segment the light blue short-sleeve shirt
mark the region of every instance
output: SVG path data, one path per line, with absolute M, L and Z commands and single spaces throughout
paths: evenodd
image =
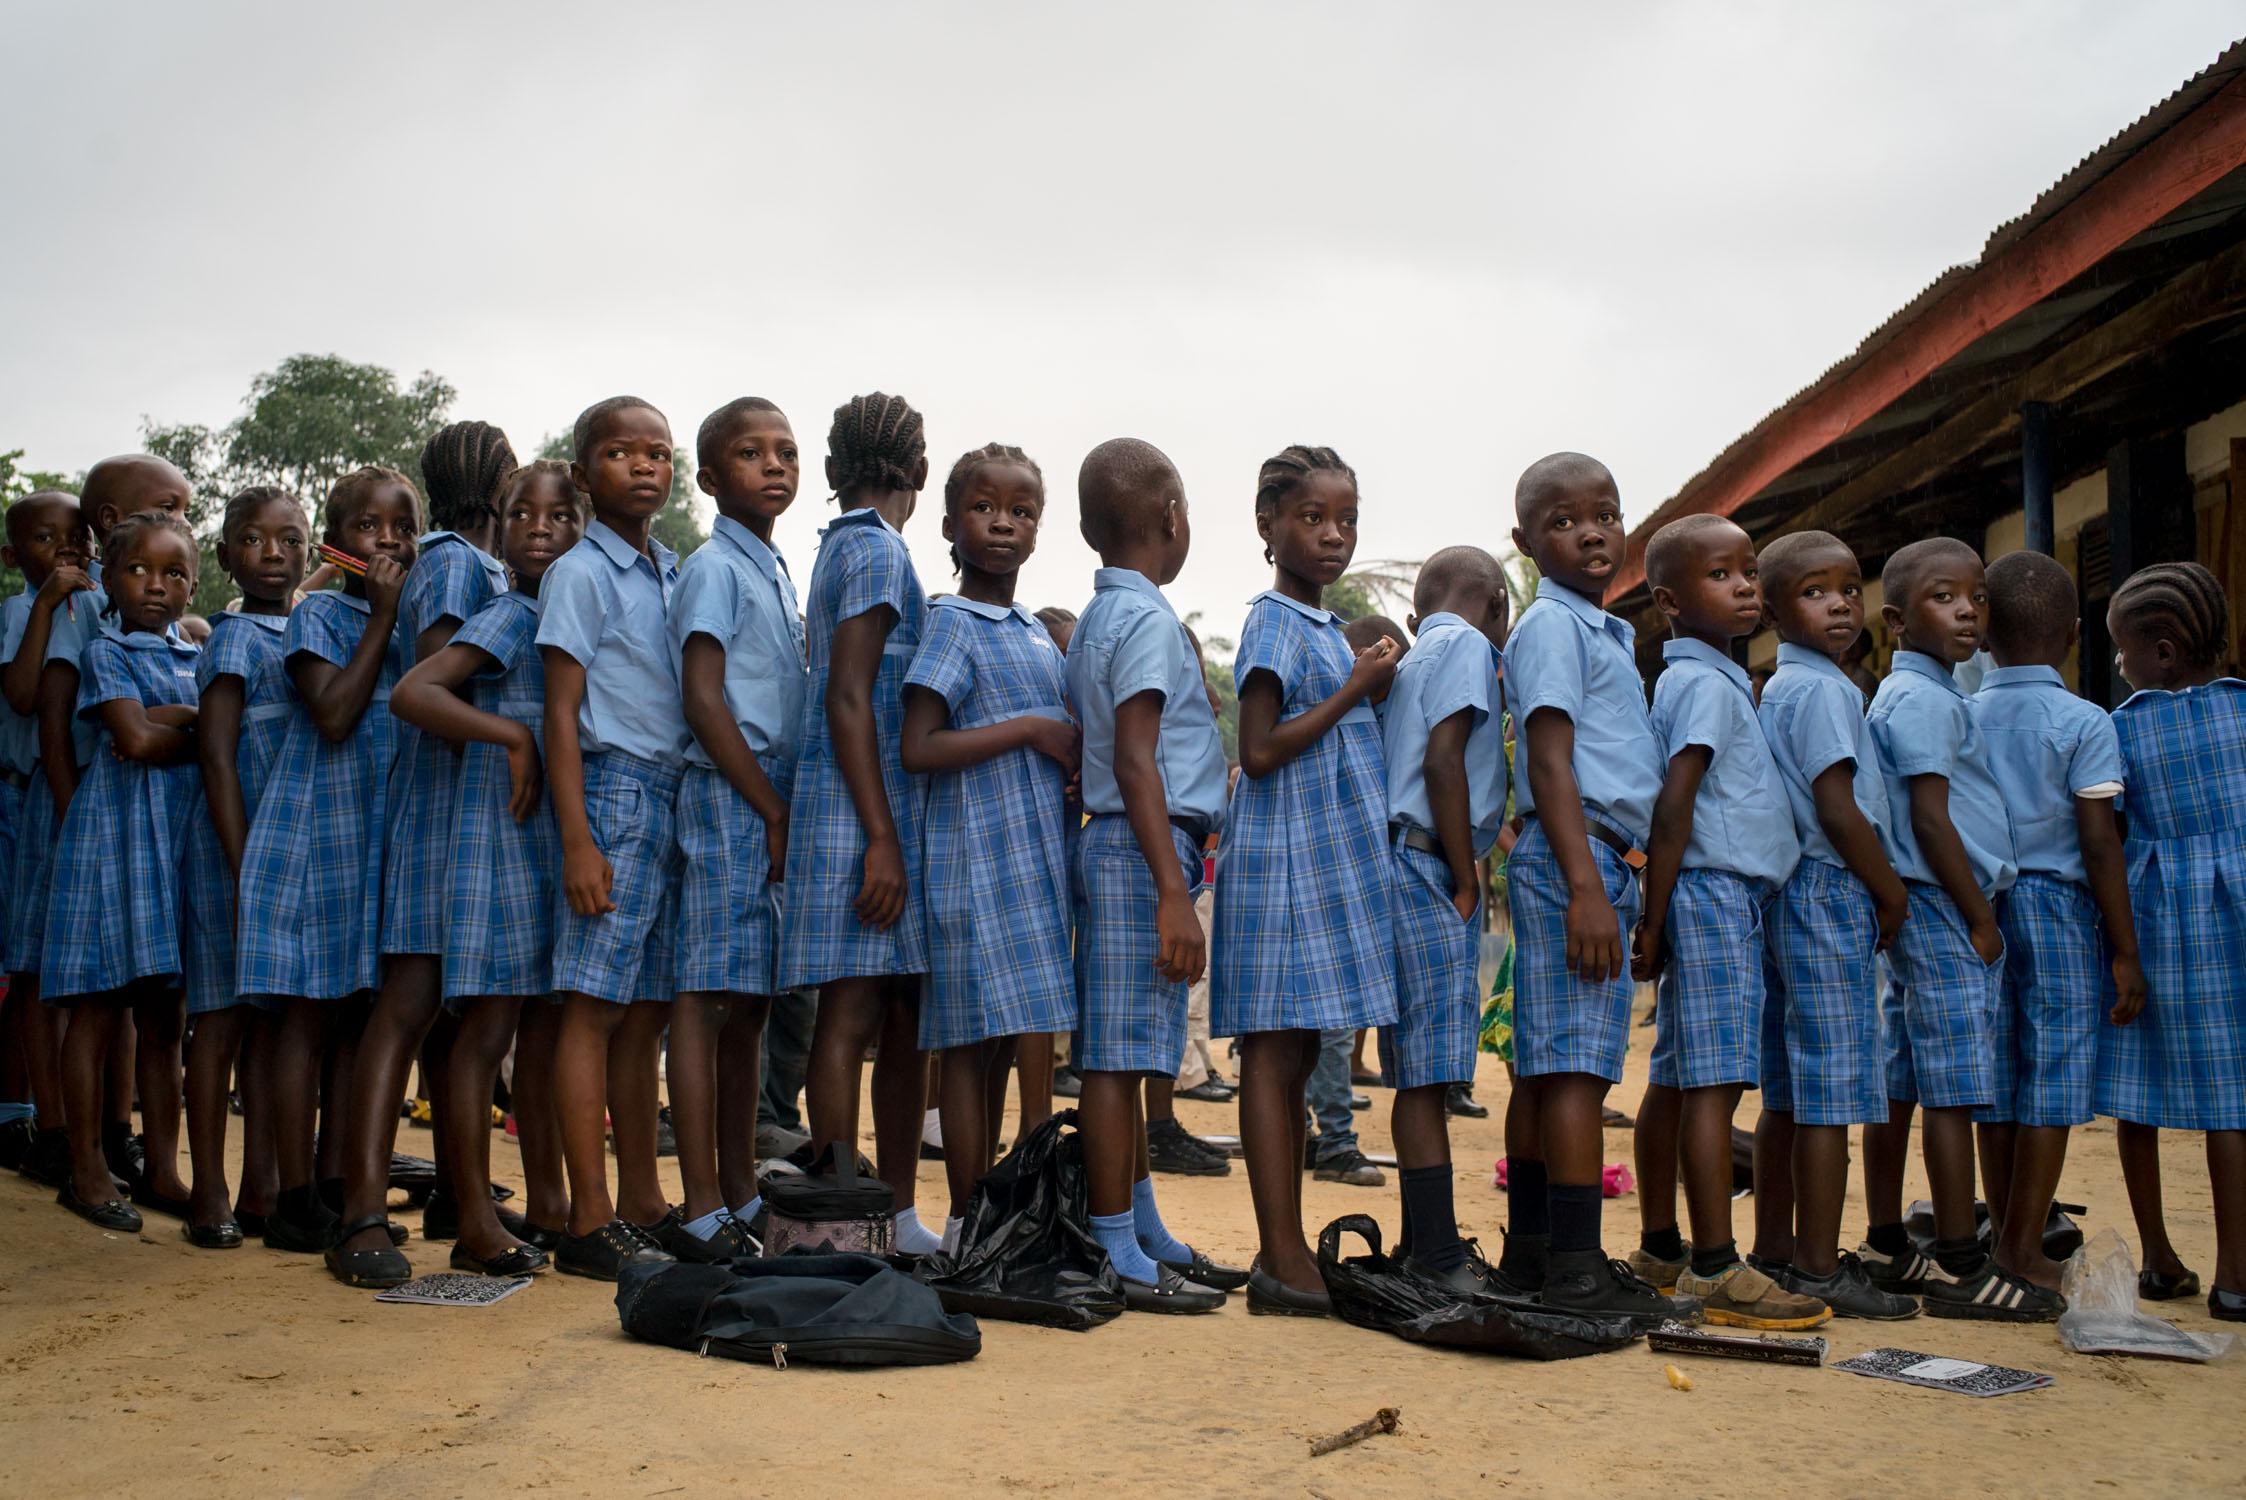
M 1656 682 L 1651 719 L 1667 760 L 1696 745 L 1712 752 L 1694 802 L 1693 826 L 1681 867 L 1726 871 L 1777 889 L 1790 877 L 1799 854 L 1791 810 L 1755 707 L 1751 682 L 1744 668 L 1700 640 L 1673 638 L 1663 643 L 1664 671 Z
M 4 700 L 0 700 L 0 769 L 27 776 L 39 759 L 36 715 L 18 715 Z M 14 660 L 27 630 L 31 604 L 35 591 L 28 588 L 0 603 L 0 668 Z
M 81 670 L 86 648 L 100 631 L 103 614 L 108 602 L 102 581 L 102 569 L 98 563 L 89 563 L 85 569 L 94 585 L 93 589 L 72 594 L 51 620 L 47 652 L 41 667 L 62 659 Z M 72 714 L 71 730 L 76 764 L 82 768 L 91 762 L 99 735 L 99 727 Z M 36 725 L 33 740 L 36 748 Z
M 1495 844 L 1506 817 L 1507 766 L 1503 742 L 1504 704 L 1500 652 L 1482 633 L 1456 614 L 1440 611 L 1423 619 L 1417 639 L 1401 660 L 1381 711 L 1390 821 L 1431 833 L 1436 832 L 1425 777 L 1425 758 L 1433 728 L 1461 712 L 1472 713 L 1464 758 L 1476 858 L 1485 857 Z
M 1812 787 L 1817 778 L 1836 764 L 1849 764 L 1854 801 L 1886 845 L 1889 808 L 1877 750 L 1865 715 L 1866 701 L 1862 691 L 1833 660 L 1816 650 L 1782 642 L 1777 649 L 1777 669 L 1763 687 L 1758 714 L 1789 805 L 1802 857 L 1845 868 L 1845 864 L 1818 819 Z
M 679 573 L 676 555 L 651 537 L 645 556 L 605 524 L 595 519 L 577 545 L 551 565 L 540 586 L 538 645 L 559 647 L 584 667 L 586 682 L 578 719 L 582 752 L 620 751 L 663 764 L 680 765 L 688 736 L 666 625 L 666 610 Z
M 807 679 L 804 630 L 796 594 L 783 558 L 745 526 L 722 515 L 714 522 L 711 539 L 683 563 L 668 609 L 667 628 L 672 669 L 683 685 L 683 653 L 689 637 L 708 634 L 725 649 L 724 690 L 729 708 L 752 754 L 793 763 L 799 753 Z M 687 763 L 708 769 L 715 762 L 690 732 L 683 748 Z
M 1222 830 L 1226 804 L 1226 763 L 1199 660 L 1177 615 L 1156 584 L 1134 570 L 1104 567 L 1094 572 L 1095 595 L 1085 608 L 1072 636 L 1067 659 L 1067 680 L 1083 732 L 1082 792 L 1085 810 L 1093 815 L 1122 813 L 1125 806 L 1113 772 L 1117 705 L 1149 690 L 1164 694 L 1157 756 L 1171 816 L 1199 819 L 1212 831 Z
M 1506 653 L 1509 704 L 1524 742 L 1530 717 L 1541 708 L 1562 712 L 1574 725 L 1573 771 L 1584 806 L 1595 816 L 1642 847 L 1649 834 L 1652 808 L 1663 780 L 1664 762 L 1652 725 L 1635 657 L 1633 628 L 1593 602 L 1547 578 L 1509 637 Z M 1514 789 L 1517 808 L 1525 815 L 1535 811 L 1530 779 L 1524 772 Z
M 1972 701 L 1993 772 L 2010 814 L 2018 870 L 2080 883 L 2086 881 L 2074 801 L 2084 795 L 2113 796 L 2123 787 L 2124 771 L 2118 736 L 2110 716 L 2068 690 L 2057 670 L 2046 665 L 1990 669 Z
M 1949 781 L 1948 815 L 1965 845 L 1977 884 L 1989 897 L 2011 888 L 2017 874 L 2010 820 L 1971 701 L 1958 687 L 1944 663 L 1922 653 L 1899 648 L 1875 696 L 1868 721 L 1878 751 L 1889 804 L 1889 845 L 1898 874 L 1907 880 L 1939 884 L 1911 828 L 1910 781 L 1918 775 L 1940 775 Z

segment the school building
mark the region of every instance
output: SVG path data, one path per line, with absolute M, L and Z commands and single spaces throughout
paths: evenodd
M 1878 571 L 1894 549 L 1930 535 L 1958 536 L 1993 557 L 2028 546 L 2051 553 L 2075 573 L 2083 599 L 2083 640 L 2068 677 L 2085 696 L 2110 706 L 2127 693 L 2113 668 L 2103 616 L 2114 584 L 2147 563 L 2197 559 L 2223 579 L 2239 627 L 2246 604 L 2246 41 L 2240 42 L 2096 151 L 1990 237 L 1977 261 L 1948 270 L 1826 373 L 1730 445 L 1630 534 L 1628 559 L 1609 591 L 1609 607 L 1633 621 L 1650 678 L 1666 631 L 1646 592 L 1642 565 L 1645 542 L 1662 525 L 1692 511 L 1730 515 L 1760 543 L 1792 530 L 1827 529 L 1855 547 L 1867 573 L 1873 669 L 1882 670 L 1891 644 L 1878 622 Z M 1768 632 L 1754 640 L 1749 666 L 1769 666 L 1776 642 Z

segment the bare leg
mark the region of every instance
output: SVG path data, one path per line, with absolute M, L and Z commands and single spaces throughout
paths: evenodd
M 1793 1166 L 1798 1229 L 1792 1243 L 1792 1262 L 1807 1275 L 1825 1277 L 1837 1269 L 1840 1231 L 1849 1162 L 1846 1126 L 1795 1126 Z
M 731 997 L 721 992 L 681 993 L 672 1009 L 667 1075 L 686 1219 L 694 1222 L 725 1207 L 718 1176 L 718 1041 L 729 1025 Z
M 1810 1219 L 1815 1211 L 1807 1200 L 1813 1190 L 1803 1173 L 1803 1132 L 1823 1130 L 1830 1127 L 1798 1127 L 1793 1112 L 1764 1109 L 1758 1114 L 1753 1156 L 1755 1211 L 1754 1254 L 1769 1261 L 1800 1264 L 1804 1241 L 1810 1236 Z M 1836 1235 L 1839 1206 L 1845 1195 L 1845 1182 L 1829 1184 Z M 1840 1132 L 1843 1162 L 1846 1158 L 1845 1129 Z M 1809 1240 L 1813 1258 L 1815 1240 Z M 1802 1221 L 1797 1234 L 1797 1215 Z
M 616 1212 L 633 1223 L 651 1226 L 670 1209 L 657 1168 L 659 1058 L 664 1032 L 675 1006 L 659 1002 L 637 1002 L 627 1006 L 609 1041 L 606 1084 L 617 1166 Z
M 412 1066 L 439 1008 L 440 960 L 428 955 L 391 955 L 384 959 L 384 977 L 353 1059 L 342 1122 L 341 1165 L 345 1181 L 345 1221 L 386 1217 L 391 1159 Z M 345 1240 L 345 1251 L 382 1250 L 391 1246 L 385 1227 L 379 1223 Z M 441 1102 L 441 1095 L 432 1093 L 433 1107 Z
M 240 1187 L 236 1199 L 237 1212 L 270 1213 L 277 1200 L 279 1177 L 276 1155 L 274 1051 L 279 1028 L 279 1014 L 245 1007 L 246 1035 L 241 1060 L 237 1068 L 237 1085 L 242 1101 L 244 1139 Z
M 562 1146 L 570 1195 L 568 1230 L 575 1235 L 591 1234 L 617 1217 L 607 1178 L 608 1062 L 611 1038 L 623 1021 L 626 1008 L 580 992 L 562 992 L 562 1018 L 555 1046 L 552 1089 L 561 1128 Z
M 435 1118 L 444 1119 L 448 1127 L 436 1136 L 440 1147 L 451 1155 L 449 1177 L 459 1214 L 457 1242 L 469 1255 L 488 1260 L 522 1243 L 500 1226 L 490 1188 L 490 1103 L 498 1070 L 516 1026 L 520 1001 L 514 997 L 490 996 L 471 1000 L 467 1014 L 452 1028 L 440 1095 L 433 1101 Z
M 1974 1155 L 1970 1107 L 1925 1108 L 1922 1112 L 1922 1150 L 1929 1178 L 1939 1241 L 1955 1242 L 1975 1238 L 1977 1227 L 1974 1209 Z
M 1009 1079 L 1014 1070 L 1018 1037 L 1008 1036 L 991 1039 L 992 1047 L 985 1073 L 985 1105 L 986 1135 L 980 1157 L 982 1173 L 987 1173 L 997 1160 Z
M 105 1076 L 122 1005 L 120 996 L 83 997 L 69 1008 L 61 1062 L 65 1114 L 71 1119 L 104 1120 Z M 71 1131 L 71 1191 L 82 1201 L 99 1204 L 117 1196 L 102 1147 L 99 1128 Z
M 544 1229 L 565 1229 L 570 1222 L 570 1204 L 564 1155 L 561 1114 L 554 1087 L 556 1048 L 561 1032 L 564 1007 L 545 996 L 526 997 L 519 1013 L 512 1100 L 525 1184 L 524 1216 L 530 1223 Z
M 313 1188 L 315 1181 L 315 1117 L 320 1081 L 322 1042 L 326 1019 L 321 1002 L 300 998 L 288 998 L 279 1016 L 266 1018 L 272 1031 L 273 1122 L 278 1190 Z
M 991 1077 L 996 1074 L 1002 1089 L 1005 1074 L 992 1066 L 998 1045 L 994 1038 L 942 1049 L 940 1108 L 951 1216 L 962 1216 L 973 1187 L 987 1170 L 996 1135 L 996 1116 L 991 1111 Z
M 1563 1073 L 1540 1076 L 1542 1141 L 1549 1182 L 1559 1185 L 1600 1185 L 1602 1178 L 1603 1127 L 1601 1111 L 1609 1086 L 1608 1080 L 1585 1073 Z
M 854 1151 L 859 1138 L 860 1094 L 864 1054 L 882 1033 L 887 1005 L 883 979 L 862 977 L 830 981 L 820 988 L 806 1083 L 806 1121 L 816 1154 L 837 1143 Z M 914 1120 L 915 1157 L 916 1161 L 919 1122 Z
M 141 986 L 134 990 L 131 1011 L 136 1021 L 135 1078 L 141 1109 L 148 1189 L 155 1195 L 176 1200 L 188 1197 L 190 1189 L 179 1173 L 182 1075 L 181 1046 L 184 1027 L 184 995 L 178 989 Z
M 105 1085 L 102 1101 L 104 1124 L 116 1124 L 130 1132 L 133 1111 L 137 1060 L 137 1041 L 130 1007 L 120 1010 L 111 1029 L 109 1048 L 105 1063 Z
M 67 1011 L 40 1003 L 40 980 L 37 974 L 12 973 L 8 993 L 9 1013 L 19 1030 L 26 1072 L 40 1130 L 62 1131 L 67 1127 L 61 1066 Z M 93 1132 L 98 1140 L 98 1125 Z
M 2043 1287 L 2057 1289 L 2062 1267 L 2042 1252 L 2043 1230 L 2064 1169 L 2069 1133 L 2067 1127 L 2017 1126 L 2005 1210 L 1997 1220 L 1996 1259 L 2001 1266 Z M 1988 1188 L 1993 1214 L 1998 1190 L 1993 1180 Z
M 450 1153 L 446 1137 L 449 1126 L 444 1112 L 437 1104 L 449 1091 L 450 1057 L 459 1024 L 439 1003 L 419 1050 L 422 1081 L 432 1105 L 431 1115 L 432 1149 L 436 1166 L 435 1190 L 456 1196 L 457 1190 L 450 1177 Z M 392 1107 L 389 1128 L 394 1142 L 399 1111 Z M 489 1113 L 481 1116 L 483 1130 L 489 1131 Z M 487 1088 L 484 1104 L 487 1110 L 491 1102 Z M 441 994 L 441 962 L 437 982 Z
M 1133 1211 L 1133 1187 L 1144 1169 L 1144 1129 L 1140 1106 L 1140 1074 L 1085 1070 L 1079 1103 L 1087 1181 L 1088 1213 L 1100 1218 Z
M 1868 1222 L 1874 1228 L 1901 1223 L 1903 1216 L 1903 1181 L 1908 1159 L 1911 1124 L 1915 1105 L 1907 1101 L 1889 1100 L 1889 1118 L 1886 1124 L 1868 1124 L 1863 1127 L 1865 1192 Z
M 1680 1135 L 1683 1180 L 1695 1246 L 1712 1249 L 1734 1240 L 1731 1204 L 1733 1180 L 1731 1124 L 1742 1090 L 1739 1085 L 1721 1085 L 1684 1091 Z
M 2227 1290 L 2246 1292 L 2246 1130 L 2219 1130 L 2206 1133 L 2206 1158 L 2211 1181 L 2217 1246 L 2213 1285 Z
M 2133 1216 L 2139 1233 L 2144 1268 L 2177 1277 L 2186 1271 L 2172 1243 L 2165 1225 L 2158 1132 L 2157 1128 L 2123 1120 L 2117 1122 L 2117 1147 Z
M 238 1005 L 198 1016 L 187 1052 L 186 1107 L 192 1177 L 190 1201 L 195 1224 L 217 1226 L 233 1219 L 225 1156 L 229 1122 L 229 1091 L 236 1064 L 255 1013 L 251 1006 Z M 245 1125 L 249 1100 L 245 1095 Z
M 1633 1152 L 1639 1184 L 1641 1227 L 1648 1234 L 1678 1227 L 1677 1200 L 1679 1177 L 1679 1137 L 1686 1099 L 1682 1091 L 1669 1086 L 1649 1083 L 1641 1100 L 1633 1135 Z
M 1976 1150 L 1993 1232 L 2000 1243 L 2006 1230 L 2006 1215 L 2012 1191 L 2020 1129 L 2013 1122 L 1977 1123 L 1974 1128 Z M 2039 1236 L 2049 1203 L 2035 1212 L 2035 1223 Z
M 916 1207 L 917 1167 L 928 1098 L 927 1081 L 927 1054 L 918 1048 L 919 987 L 916 976 L 900 976 L 884 981 L 889 997 L 882 1016 L 879 1054 L 873 1069 L 872 1084 L 877 1172 L 891 1188 L 896 1212 Z
M 358 1049 L 370 1018 L 371 1000 L 365 991 L 338 1002 L 323 1002 L 328 1012 L 319 1089 L 320 1129 L 317 1137 L 315 1168 L 319 1182 L 323 1184 L 345 1178 L 345 1152 L 349 1128 L 347 1120 Z M 399 1099 L 392 1101 L 388 1128 L 394 1142 L 396 1109 L 402 1100 L 402 1081 Z
M 1300 1203 L 1305 1106 L 1301 1088 L 1307 1076 L 1302 1055 L 1308 1049 L 1313 1067 L 1318 1039 L 1315 1031 L 1284 1030 L 1251 1033 L 1241 1037 L 1242 1084 L 1239 1098 L 1241 1132 L 1259 1238 L 1259 1255 L 1263 1271 L 1296 1290 L 1319 1292 L 1325 1287 L 1302 1230 Z
M 1016 1147 L 1053 1113 L 1052 1083 L 1055 1059 L 1055 1038 L 1051 1034 L 1033 1033 L 1017 1038 L 1016 1055 L 1019 1083 L 1020 1105 L 1015 1142 Z
M 771 998 L 766 996 L 738 995 L 732 997 L 729 1016 L 719 1039 L 716 1127 L 717 1161 L 720 1194 L 727 1208 L 742 1207 L 758 1196 L 756 1136 L 762 1036 L 771 1008 Z

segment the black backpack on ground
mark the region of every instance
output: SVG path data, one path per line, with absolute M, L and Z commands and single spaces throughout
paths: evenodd
M 980 1332 L 972 1316 L 946 1312 L 933 1291 L 878 1257 L 798 1251 L 775 1258 L 745 1258 L 708 1265 L 663 1261 L 628 1261 L 619 1274 L 616 1303 L 623 1330 L 640 1341 L 783 1368 L 795 1362 L 850 1366 L 941 1364 L 972 1359 L 980 1350 Z

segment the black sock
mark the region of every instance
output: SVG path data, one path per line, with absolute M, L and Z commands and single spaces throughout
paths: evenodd
M 1641 1233 L 1641 1251 L 1655 1258 L 1666 1261 L 1679 1260 L 1686 1254 L 1679 1226 L 1672 1225 L 1664 1229 L 1656 1231 L 1645 1231 Z
M 1509 1230 L 1511 1234 L 1542 1236 L 1550 1233 L 1546 1163 L 1515 1157 L 1508 1161 Z
M 1692 1252 L 1692 1274 L 1701 1277 L 1714 1277 L 1720 1275 L 1737 1260 L 1736 1240 L 1728 1240 L 1713 1246 L 1695 1246 Z
M 1596 1182 L 1587 1184 L 1550 1184 L 1547 1192 L 1550 1220 L 1550 1250 L 1555 1255 L 1601 1250 L 1600 1224 L 1602 1208 L 1602 1186 Z
M 1400 1224 L 1398 1236 L 1390 1251 L 1392 1258 L 1400 1258 L 1410 1254 L 1414 1239 L 1413 1205 L 1407 1174 L 1400 1198 Z
M 1904 1224 L 1900 1221 L 1886 1224 L 1875 1224 L 1870 1227 L 1867 1234 L 1867 1242 L 1872 1249 L 1884 1256 L 1897 1257 L 1911 1251 L 1912 1245 Z
M 1412 1255 L 1422 1263 L 1437 1272 L 1450 1270 L 1465 1259 L 1465 1249 L 1456 1227 L 1452 1167 L 1445 1165 L 1403 1169 L 1400 1174 L 1407 1223 L 1412 1226 Z
M 1955 1277 L 1978 1271 L 1988 1254 L 1976 1236 L 1958 1240 L 1936 1240 L 1933 1256 L 1944 1272 Z

